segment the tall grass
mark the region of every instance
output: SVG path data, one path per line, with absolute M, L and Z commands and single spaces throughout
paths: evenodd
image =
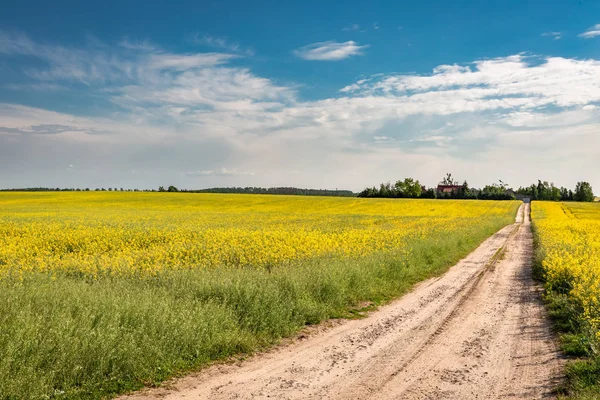
M 169 378 L 236 354 L 253 352 L 292 334 L 308 324 L 314 324 L 328 318 L 345 317 L 362 302 L 369 301 L 379 304 L 405 293 L 416 282 L 443 272 L 496 231 L 514 220 L 514 214 L 481 219 L 480 224 L 461 228 L 459 235 L 437 234 L 412 240 L 410 260 L 388 254 L 376 254 L 357 259 L 321 258 L 272 269 L 232 268 L 168 271 L 147 279 L 103 277 L 95 281 L 66 275 L 34 274 L 21 279 L 0 280 L 0 399 L 97 399 L 159 383 Z

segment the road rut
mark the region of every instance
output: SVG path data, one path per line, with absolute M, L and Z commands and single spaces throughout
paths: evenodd
M 522 204 L 515 223 L 500 230 L 442 276 L 423 282 L 402 298 L 387 305 L 363 319 L 346 321 L 309 337 L 234 365 L 216 365 L 196 374 L 169 383 L 166 387 L 139 392 L 123 399 L 409 399 L 528 399 L 553 398 L 553 390 L 560 381 L 563 365 L 540 296 L 540 288 L 531 278 L 533 243 L 529 215 L 529 204 Z

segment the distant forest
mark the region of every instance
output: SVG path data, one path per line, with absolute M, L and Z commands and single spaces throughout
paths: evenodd
M 12 192 L 16 191 L 23 192 L 44 192 L 67 191 L 114 191 L 129 192 L 133 191 L 154 192 L 172 192 L 195 193 L 229 193 L 252 194 L 266 194 L 289 195 L 322 196 L 356 197 L 357 194 L 349 190 L 310 189 L 290 187 L 277 187 L 273 188 L 251 187 L 228 187 L 201 189 L 195 190 L 179 189 L 174 186 L 165 187 L 161 186 L 157 189 L 140 189 L 108 188 L 97 188 L 93 189 L 87 188 L 83 189 L 75 188 L 47 188 L 43 187 L 27 188 L 5 189 L 0 189 L 0 192 Z
M 252 194 L 266 194 L 289 195 L 322 196 L 356 197 L 357 194 L 349 190 L 308 189 L 291 187 L 276 187 L 272 188 L 252 187 L 224 187 L 222 188 L 212 188 L 196 190 L 181 190 L 185 192 L 202 193 L 229 193 Z

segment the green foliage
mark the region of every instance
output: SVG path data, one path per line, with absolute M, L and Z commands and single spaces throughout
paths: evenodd
M 379 190 L 375 187 L 366 189 L 359 193 L 358 197 L 368 197 L 391 198 L 436 198 L 434 197 L 429 197 L 431 193 L 426 193 L 419 181 L 409 177 L 403 180 L 399 180 L 392 186 L 389 182 L 380 184 Z
M 459 183 L 459 182 L 454 180 L 451 173 L 447 173 L 446 175 L 441 182 L 442 185 L 458 185 Z
M 586 202 L 593 202 L 595 198 L 591 185 L 587 182 L 578 182 L 575 189 L 574 198 L 575 201 Z
M 551 182 L 538 180 L 538 183 L 524 188 L 522 187 L 517 190 L 517 193 L 531 198 L 531 200 L 558 201 L 567 201 L 590 202 L 594 202 L 594 195 L 591 185 L 587 182 L 578 182 L 575 191 L 570 190 L 564 187 L 558 188 Z
M 482 190 L 471 189 L 465 180 L 461 186 L 449 172 L 439 184 L 443 187 L 450 188 L 451 192 L 442 192 L 438 185 L 438 192 L 434 189 L 423 190 L 423 187 L 418 180 L 411 178 L 405 178 L 404 181 L 398 181 L 392 186 L 389 182 L 380 184 L 379 189 L 375 187 L 364 189 L 357 197 L 404 198 L 427 198 L 450 199 L 511 200 L 515 200 L 515 196 L 513 192 L 508 189 L 506 184 L 501 181 L 499 184 L 488 185 Z

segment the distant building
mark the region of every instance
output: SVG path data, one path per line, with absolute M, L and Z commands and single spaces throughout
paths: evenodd
M 436 190 L 437 194 L 450 194 L 458 192 L 462 189 L 462 185 L 445 185 L 439 184 Z

